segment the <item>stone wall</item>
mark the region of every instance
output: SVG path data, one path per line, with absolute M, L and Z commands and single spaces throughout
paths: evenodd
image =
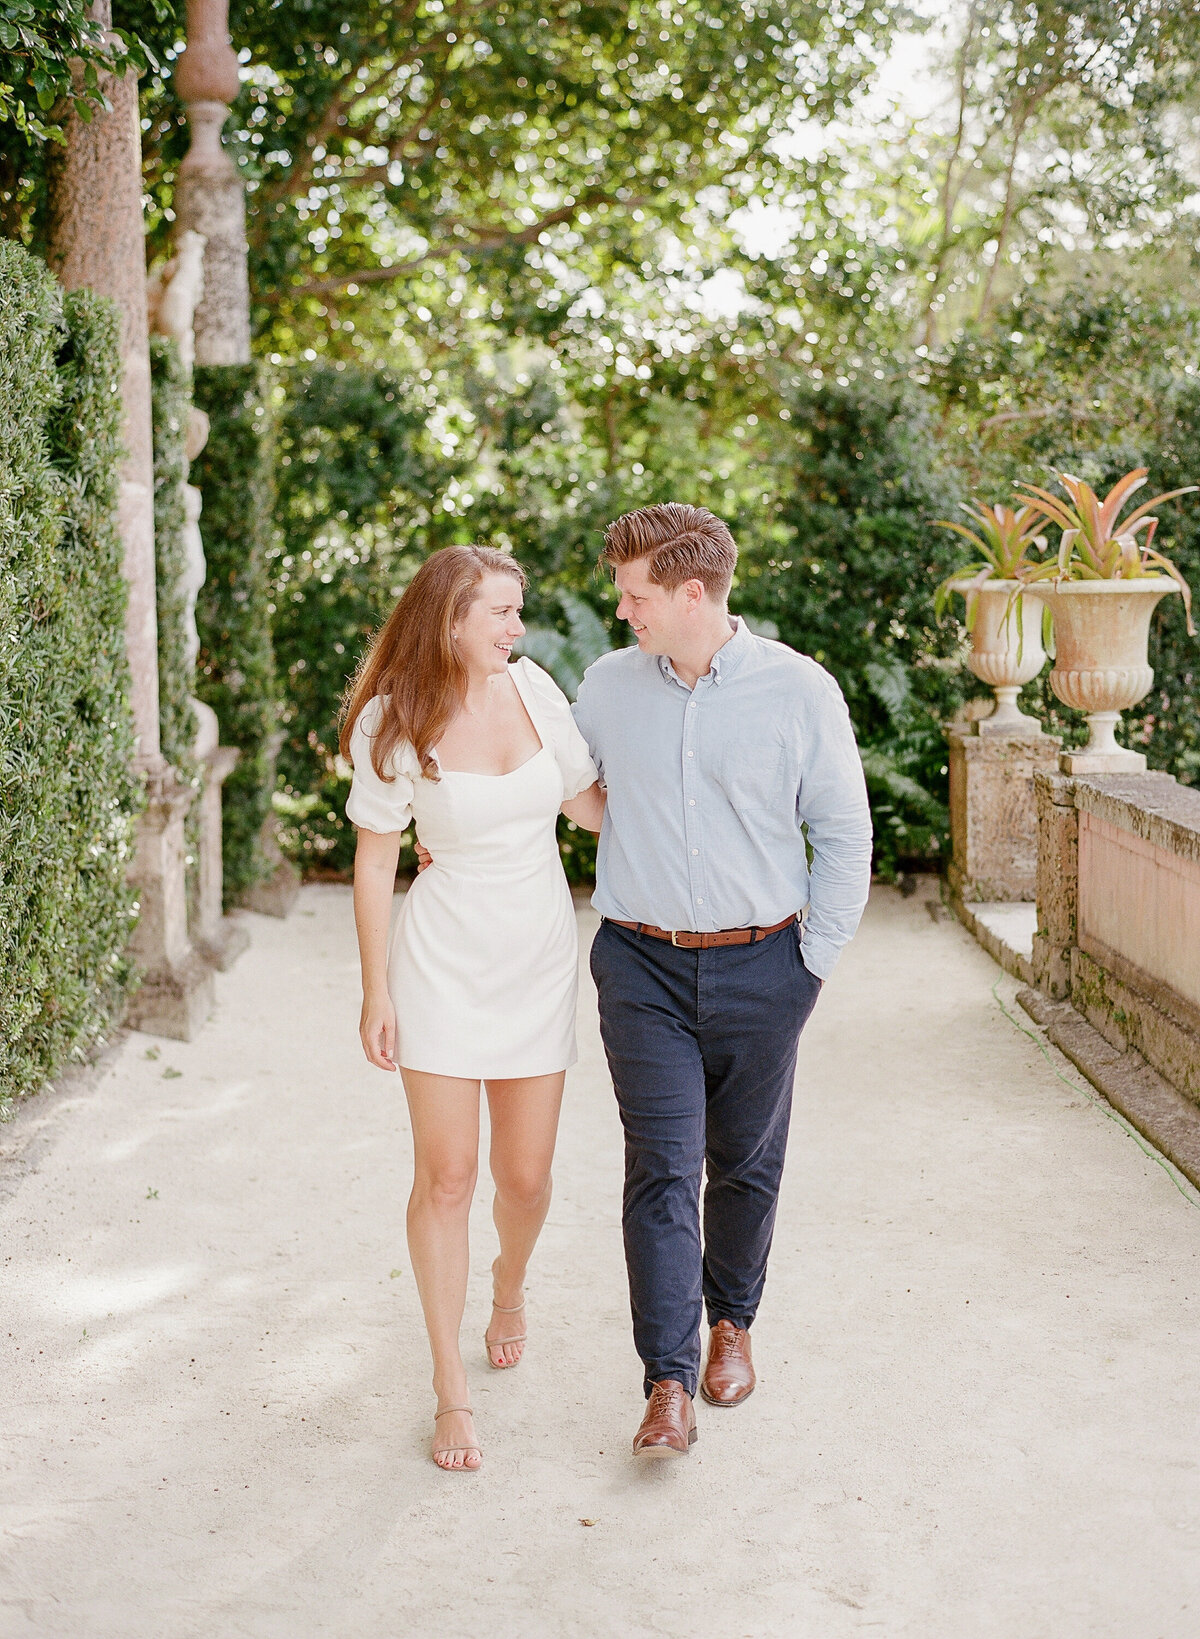
M 1038 804 L 1038 931 L 1034 939 L 1033 966 L 1037 986 L 1051 998 L 1069 1001 L 1114 1048 L 1135 1050 L 1168 1081 L 1200 1104 L 1200 792 L 1162 773 L 1074 776 L 1040 773 L 1034 777 Z

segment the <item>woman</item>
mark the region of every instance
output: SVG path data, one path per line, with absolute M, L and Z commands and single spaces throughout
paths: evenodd
M 549 1206 L 551 1165 L 566 1069 L 574 1062 L 577 949 L 574 916 L 554 833 L 558 813 L 598 831 L 604 808 L 597 773 L 563 695 L 547 674 L 525 658 L 509 661 L 522 632 L 523 571 L 509 555 L 484 547 L 449 547 L 432 554 L 418 571 L 365 659 L 350 692 L 340 742 L 355 771 L 346 813 L 359 829 L 353 895 L 364 986 L 360 1036 L 370 1063 L 401 1074 L 411 1114 L 416 1174 L 407 1214 L 408 1243 L 434 1359 L 435 1462 L 449 1470 L 476 1469 L 481 1462 L 458 1341 L 468 1274 L 468 1215 L 478 1171 L 480 1083 L 488 1094 L 499 1255 L 493 1264 L 494 1308 L 484 1339 L 491 1365 L 503 1369 L 519 1363 L 525 1340 L 523 1288 L 526 1267 Z M 400 839 L 411 818 L 433 861 L 406 894 L 389 947 L 388 932 Z

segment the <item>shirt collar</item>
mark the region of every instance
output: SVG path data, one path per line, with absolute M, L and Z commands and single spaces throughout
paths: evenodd
M 733 630 L 731 637 L 713 655 L 710 672 L 698 681 L 711 680 L 714 685 L 718 685 L 736 670 L 749 651 L 752 633 L 743 618 L 731 615 L 730 620 Z M 667 656 L 661 654 L 658 658 L 660 671 L 663 677 L 686 688 Z

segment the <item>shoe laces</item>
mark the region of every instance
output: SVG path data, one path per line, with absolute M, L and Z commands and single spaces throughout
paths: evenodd
M 663 1415 L 671 1412 L 679 1401 L 683 1392 L 679 1384 L 659 1382 L 653 1385 L 651 1415 Z
M 715 1347 L 715 1353 L 724 1356 L 740 1354 L 743 1344 L 744 1332 L 737 1329 L 718 1328 L 714 1331 L 713 1340 Z

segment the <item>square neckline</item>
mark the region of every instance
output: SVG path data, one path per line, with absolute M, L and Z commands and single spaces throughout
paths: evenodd
M 432 748 L 432 755 L 437 762 L 440 774 L 481 779 L 507 779 L 520 772 L 531 764 L 548 749 L 544 737 L 534 716 L 529 702 L 517 678 L 524 676 L 520 666 L 523 656 L 506 666 L 506 671 L 511 680 L 538 742 L 538 749 L 515 768 L 499 773 L 451 769 L 444 767 L 437 748 Z

